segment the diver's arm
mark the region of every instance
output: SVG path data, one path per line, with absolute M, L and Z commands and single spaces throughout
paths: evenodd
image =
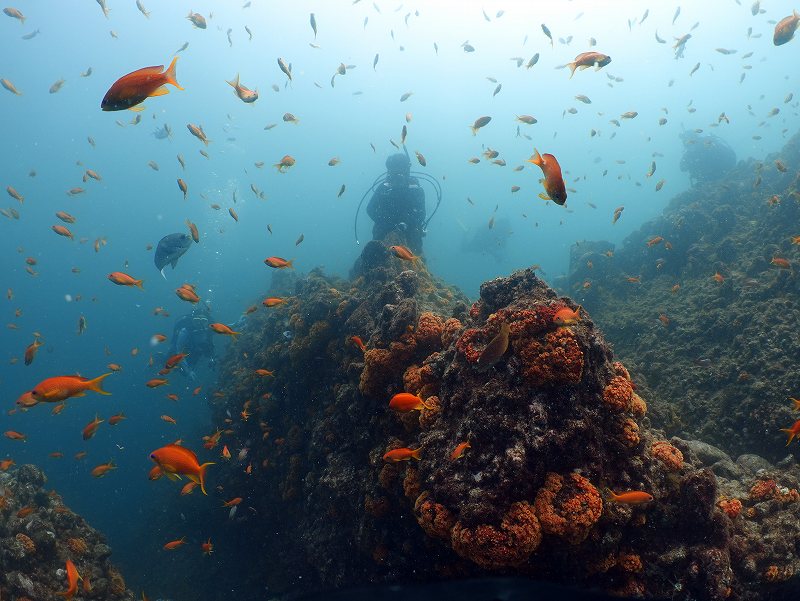
M 384 211 L 387 196 L 382 191 L 383 185 L 375 190 L 366 208 L 367 214 L 374 222 Z

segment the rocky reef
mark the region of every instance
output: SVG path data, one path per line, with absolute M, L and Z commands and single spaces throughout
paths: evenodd
M 670 434 L 704 440 L 733 454 L 756 453 L 775 462 L 786 454 L 784 429 L 790 428 L 797 418 L 788 397 L 800 397 L 792 364 L 800 353 L 796 326 L 800 313 L 798 268 L 800 256 L 800 192 L 797 188 L 800 159 L 800 133 L 787 142 L 781 152 L 762 161 L 743 161 L 722 181 L 698 185 L 675 197 L 663 214 L 633 233 L 615 253 L 601 243 L 582 243 L 573 248 L 571 271 L 566 289 L 589 310 L 650 401 L 654 422 Z
M 771 477 L 766 459 L 732 461 L 723 451 L 696 441 L 671 438 L 652 428 L 636 378 L 614 356 L 588 314 L 527 270 L 483 284 L 479 300 L 471 305 L 419 266 L 399 261 L 376 242 L 367 244 L 351 281 L 329 278 L 318 272 L 270 291 L 287 301 L 251 315 L 237 346 L 225 359 L 215 410 L 220 443 L 239 450 L 217 473 L 218 488 L 231 494 L 247 491 L 246 507 L 235 514 L 230 543 L 245 532 L 257 553 L 247 577 L 278 594 L 369 583 L 423 581 L 485 575 L 515 575 L 599 589 L 620 595 L 709 600 L 760 599 L 763 588 L 791 578 L 797 559 L 791 543 L 777 541 L 773 529 L 783 522 L 797 523 L 796 476 Z M 418 395 L 418 410 L 396 411 L 387 407 L 394 394 Z
M 122 575 L 110 562 L 111 551 L 102 535 L 90 527 L 85 520 L 66 507 L 57 493 L 44 491 L 45 474 L 33 465 L 8 466 L 0 475 L 0 599 L 15 601 L 33 601 L 56 598 L 58 594 L 68 592 L 67 562 L 72 561 L 81 578 L 74 595 L 80 599 L 134 600 L 134 594 L 127 589 Z

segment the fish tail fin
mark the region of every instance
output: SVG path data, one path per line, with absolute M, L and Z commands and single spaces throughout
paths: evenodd
M 112 394 L 102 389 L 102 382 L 106 377 L 110 376 L 113 372 L 109 372 L 91 380 L 87 384 L 87 389 L 104 395 L 109 395 Z
M 536 148 L 534 148 L 534 155 L 526 162 L 529 162 L 536 165 L 541 167 L 543 164 L 543 160 L 540 154 Z
M 475 136 L 477 134 L 478 128 L 474 127 L 475 126 L 470 126 L 470 128 L 472 132 L 473 136 Z
M 200 466 L 198 471 L 199 475 L 199 483 L 201 487 L 201 490 L 204 495 L 207 495 L 204 484 L 205 484 L 205 474 L 207 467 L 214 464 L 214 462 L 209 462 L 201 465 Z
M 417 460 L 421 460 L 422 447 L 418 447 L 420 448 L 414 450 L 411 454 L 411 458 L 412 457 Z
M 238 87 L 239 83 L 239 74 L 237 73 L 235 77 L 232 81 L 226 81 L 226 83 L 227 83 L 234 88 Z
M 141 280 L 135 280 L 134 283 L 137 287 L 143 290 L 143 280 L 139 279 Z
M 785 446 L 789 446 L 789 445 L 792 441 L 794 437 L 794 435 L 790 429 L 782 429 L 779 431 L 789 434 L 789 438 Z
M 164 73 L 166 81 L 165 82 L 173 85 L 180 90 L 184 90 L 185 89 L 178 84 L 176 77 L 176 63 L 179 57 L 175 56 L 170 64 L 168 68 Z
M 292 259 L 287 261 L 287 267 L 291 269 L 294 269 L 294 264 L 293 266 L 294 260 L 295 259 Z
M 571 71 L 570 78 L 571 79 L 572 78 L 577 67 L 577 63 L 576 62 L 572 62 L 567 64 L 567 67 L 569 67 Z

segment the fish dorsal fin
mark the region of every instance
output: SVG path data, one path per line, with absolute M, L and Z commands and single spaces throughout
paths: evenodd
M 146 67 L 136 70 L 129 75 L 148 75 L 159 74 L 163 73 L 164 69 L 164 65 L 155 66 Z
M 168 94 L 169 90 L 165 86 L 161 86 L 155 90 L 149 96 L 154 97 Z

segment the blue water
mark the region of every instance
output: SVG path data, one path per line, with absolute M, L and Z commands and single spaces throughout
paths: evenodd
M 682 131 L 700 128 L 723 138 L 741 158 L 762 159 L 782 146 L 796 117 L 796 102 L 783 99 L 797 88 L 796 41 L 776 49 L 772 44 L 773 23 L 791 13 L 791 3 L 770 0 L 759 15 L 735 1 L 684 2 L 673 25 L 677 3 L 621 1 L 485 2 L 251 2 L 144 2 L 152 16 L 145 18 L 131 1 L 108 0 L 108 19 L 93 1 L 47 3 L 19 0 L 15 5 L 29 18 L 24 25 L 0 14 L 1 77 L 9 79 L 23 95 L 0 91 L 3 120 L 2 181 L 25 196 L 24 205 L 6 196 L 0 206 L 18 209 L 20 220 L 0 219 L 1 282 L 14 296 L 2 304 L 3 331 L 0 376 L 6 409 L 12 409 L 16 398 L 44 378 L 65 374 L 100 375 L 111 361 L 124 368 L 105 381 L 111 396 L 70 399 L 66 410 L 54 417 L 48 405 L 2 417 L 2 429 L 27 433 L 26 444 L 0 438 L 0 457 L 41 465 L 68 505 L 106 533 L 124 574 L 137 588 L 148 580 L 135 558 L 143 551 L 155 555 L 164 543 L 187 533 L 196 545 L 221 524 L 149 532 L 146 514 L 162 506 L 190 515 L 199 498 L 178 499 L 176 487 L 147 481 L 150 450 L 179 438 L 194 443 L 213 430 L 206 400 L 215 389 L 214 373 L 201 373 L 202 393 L 192 396 L 193 383 L 172 375 L 169 387 L 145 388 L 164 359 L 149 342 L 153 333 L 171 335 L 173 322 L 191 308 L 173 293 L 182 282 L 195 283 L 218 321 L 231 323 L 268 288 L 272 272 L 262 262 L 270 254 L 294 259 L 299 273 L 321 265 L 328 273 L 345 275 L 361 250 L 352 231 L 356 205 L 391 153 L 409 114 L 407 149 L 424 153 L 428 167 L 413 166 L 439 180 L 445 193 L 424 242 L 429 270 L 475 297 L 481 281 L 538 263 L 550 280 L 566 272 L 570 245 L 582 239 L 621 241 L 690 185 L 680 167 Z M 185 41 L 190 43 L 178 60 L 177 77 L 184 90 L 147 100 L 138 125 L 132 112 L 101 113 L 100 100 L 116 78 L 141 67 L 168 63 Z M 168 233 L 185 231 L 186 218 L 198 224 L 202 238 L 162 280 L 147 249 Z M 566 208 L 540 200 L 540 169 L 526 162 L 535 147 L 558 157 L 570 191 Z M 468 243 L 493 217 L 511 230 L 499 259 Z M 590 36 L 613 61 L 600 71 L 558 69 L 589 48 Z M 97 414 L 105 418 L 121 410 L 129 419 L 83 442 L 80 430 Z M 261 93 L 255 105 L 242 104 L 225 82 L 238 73 L 242 84 Z M 75 215 L 74 241 L 53 234 L 59 209 Z M 118 269 L 144 280 L 144 290 L 114 286 L 105 277 Z M 20 356 L 37 331 L 45 342 L 32 366 L 24 367 Z M 497 149 L 508 166 L 466 162 L 489 147 Z M 104 479 L 91 478 L 90 468 L 113 459 L 119 467 Z M 190 8 L 208 17 L 208 30 L 194 29 L 185 17 Z M 186 130 L 187 123 L 201 124 L 211 141 L 207 149 Z M 692 31 L 683 59 L 674 59 L 673 39 Z M 284 174 L 271 167 L 287 153 L 298 162 Z M 541 60 L 532 69 L 518 68 L 512 56 L 527 60 L 538 51 Z M 371 222 L 362 212 L 358 234 L 362 242 L 370 238 Z M 493 121 L 473 136 L 468 126 L 485 114 Z M 339 64 L 355 65 L 331 87 L 330 80 Z M 278 56 L 292 64 L 293 83 L 278 69 Z M 154 129 L 170 124 L 173 138 L 155 139 Z M 102 181 L 80 181 L 87 167 L 101 174 Z M 189 184 L 189 199 L 185 201 L 175 182 L 179 176 Z M 536 125 L 517 124 L 515 115 L 535 115 Z M 25 257 L 36 258 L 35 277 L 26 272 Z M 637 118 L 610 124 L 626 111 L 638 111 Z M 624 204 L 623 218 L 612 226 L 613 209 Z M 308 21 L 312 11 L 319 25 L 316 41 Z M 300 118 L 297 125 L 282 122 L 285 111 Z M 47 92 L 60 77 L 67 81 L 58 93 Z M 79 316 L 87 318 L 87 332 L 77 335 Z M 553 46 L 540 30 L 542 22 L 553 32 Z M 65 192 L 77 185 L 87 190 L 74 198 Z M 251 183 L 266 193 L 266 201 L 252 194 Z M 432 188 L 427 187 L 429 212 L 436 203 Z M 644 177 L 654 159 L 658 168 L 652 178 Z M 177 426 L 161 421 L 162 413 L 176 418 Z M 20 37 L 37 29 L 42 33 L 28 41 Z M 108 241 L 95 253 L 93 244 L 99 237 Z M 575 100 L 579 93 L 590 97 L 592 105 Z M 73 454 L 85 450 L 89 456 L 77 462 Z M 216 340 L 219 354 L 230 342 Z M 153 315 L 162 306 L 171 316 Z M 463 52 L 467 39 L 476 52 Z M 723 111 L 731 123 L 717 123 Z M 716 48 L 737 50 L 724 56 Z

